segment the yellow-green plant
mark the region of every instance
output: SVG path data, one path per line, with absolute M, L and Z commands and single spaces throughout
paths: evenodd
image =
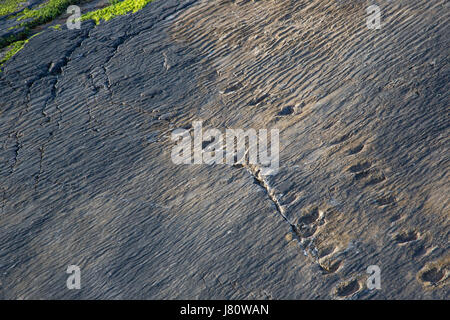
M 76 4 L 84 0 L 50 0 L 33 9 L 25 9 L 15 16 L 20 20 L 27 20 L 20 25 L 26 28 L 19 34 L 4 38 L 0 38 L 0 48 L 8 46 L 6 55 L 0 61 L 0 67 L 25 46 L 25 45 L 32 37 L 28 38 L 32 28 L 45 23 L 51 21 L 59 15 L 63 13 L 69 5 Z M 153 0 L 110 0 L 110 6 L 84 14 L 81 18 L 82 21 L 87 20 L 94 20 L 98 25 L 101 20 L 107 21 L 116 16 L 123 15 L 129 13 L 135 13 L 144 7 Z M 15 3 L 18 5 L 22 0 L 17 1 L 9 0 L 4 0 L 5 3 Z M 59 29 L 60 25 L 55 25 L 53 29 Z
M 25 24 L 28 26 L 32 23 L 33 26 L 45 23 L 52 20 L 64 12 L 69 5 L 76 4 L 82 1 L 79 0 L 49 0 L 49 1 L 34 9 L 24 9 L 23 12 L 18 14 L 18 20 L 22 20 L 31 18 L 33 20 Z
M 23 30 L 16 34 L 13 34 L 7 37 L 0 38 L 0 48 L 3 48 L 11 44 L 20 40 L 24 40 L 30 36 L 32 28 L 46 23 L 52 20 L 64 12 L 68 6 L 72 4 L 77 4 L 83 0 L 48 0 L 48 1 L 35 8 L 31 9 L 26 8 L 22 11 L 15 15 L 18 21 L 26 20 L 19 25 L 11 28 L 16 28 L 23 27 Z M 10 1 L 12 0 L 5 0 Z
M 13 13 L 19 9 L 19 4 L 25 2 L 22 0 L 2 0 L 4 1 L 0 1 L 0 16 L 3 16 L 8 14 Z
M 131 12 L 134 13 L 145 7 L 148 3 L 153 0 L 126 0 L 122 1 L 112 0 L 111 5 L 105 8 L 90 12 L 83 15 L 81 19 L 84 20 L 94 20 L 98 24 L 102 20 L 107 21 L 116 16 L 123 15 Z
M 1 69 L 5 63 L 22 49 L 29 40 L 36 36 L 40 34 L 41 33 L 38 33 L 29 38 L 29 39 L 17 41 L 11 44 L 6 48 L 7 52 L 4 57 L 0 59 L 0 71 L 1 73 Z

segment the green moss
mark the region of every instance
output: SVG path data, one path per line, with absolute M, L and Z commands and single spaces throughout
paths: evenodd
M 1 73 L 1 69 L 5 63 L 21 50 L 23 49 L 23 48 L 29 40 L 38 35 L 39 33 L 34 35 L 28 39 L 22 40 L 17 41 L 11 44 L 6 48 L 7 52 L 4 57 L 0 59 L 0 71 Z
M 17 41 L 7 47 L 8 52 L 6 54 L 0 61 L 0 66 L 4 66 L 2 65 L 7 61 L 24 47 L 24 45 L 29 41 L 27 40 L 20 40 L 22 41 Z
M 22 40 L 26 39 L 29 35 L 29 31 L 27 30 L 14 34 L 13 34 L 7 37 L 0 38 L 0 49 L 4 48 L 11 44 L 20 40 Z
M 0 16 L 2 16 L 10 14 L 16 12 L 19 8 L 19 4 L 24 2 L 24 0 L 2 0 L 4 1 L 0 1 Z
M 50 0 L 33 9 L 26 9 L 14 16 L 19 20 L 27 20 L 19 25 L 25 29 L 23 31 L 5 38 L 0 38 L 0 48 L 4 48 L 8 46 L 7 50 L 9 50 L 5 56 L 0 61 L 0 68 L 14 55 L 23 48 L 30 38 L 29 37 L 32 32 L 32 28 L 46 23 L 53 20 L 64 12 L 69 5 L 78 4 L 87 0 Z M 153 0 L 110 0 L 110 6 L 84 14 L 81 18 L 82 21 L 89 20 L 94 20 L 97 24 L 102 20 L 107 21 L 114 17 L 132 12 L 133 14 L 144 7 Z M 14 11 L 23 0 L 0 0 L 0 8 L 7 12 L 6 9 Z M 57 30 L 61 28 L 60 24 L 52 27 Z M 11 9 L 13 4 L 15 4 L 14 9 Z
M 127 0 L 121 1 L 113 0 L 109 2 L 112 4 L 105 8 L 94 11 L 84 14 L 81 18 L 82 21 L 87 20 L 94 20 L 98 25 L 101 20 L 107 21 L 116 16 L 123 15 L 131 12 L 134 13 L 145 7 L 149 3 L 153 0 Z
M 61 24 L 57 24 L 53 26 L 50 27 L 53 28 L 55 30 L 61 30 Z
M 69 5 L 76 4 L 82 2 L 79 0 L 50 0 L 45 3 L 34 9 L 25 9 L 17 15 L 18 20 L 32 19 L 32 21 L 24 23 L 25 26 L 31 27 L 35 26 L 51 21 L 58 16 L 64 12 Z
M 19 25 L 13 28 L 19 28 L 23 27 L 23 31 L 18 34 L 12 35 L 8 37 L 0 38 L 0 48 L 3 48 L 20 40 L 23 40 L 29 37 L 31 33 L 31 29 L 35 27 L 46 23 L 54 19 L 61 14 L 64 13 L 67 7 L 72 4 L 78 4 L 84 0 L 50 0 L 33 9 L 25 9 L 21 12 L 14 16 L 19 21 L 28 19 L 28 21 L 25 21 Z M 8 2 L 9 0 L 5 0 Z

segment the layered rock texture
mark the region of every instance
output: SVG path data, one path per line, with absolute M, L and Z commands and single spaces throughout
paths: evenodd
M 443 0 L 379 1 L 299 1 L 287 0 L 235 1 L 155 0 L 139 11 L 99 24 L 84 20 L 80 30 L 45 29 L 7 62 L 0 74 L 0 299 L 420 299 L 449 299 L 449 124 L 449 3 Z M 171 159 L 173 129 L 191 127 L 194 121 L 203 121 L 204 128 L 279 129 L 280 167 L 276 175 L 260 176 L 256 166 L 205 165 L 175 165 Z M 81 290 L 66 289 L 66 268 L 72 264 L 81 267 Z M 368 29 L 366 7 L 375 3 L 381 8 L 381 29 Z M 366 269 L 373 264 L 381 269 L 381 289 L 368 290 Z

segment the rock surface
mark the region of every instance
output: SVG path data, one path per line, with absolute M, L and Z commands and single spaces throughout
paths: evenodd
M 449 65 L 448 1 L 378 1 L 382 12 L 382 29 L 373 31 L 365 26 L 369 1 L 234 1 L 156 0 L 135 14 L 118 17 L 96 26 L 93 22 L 83 22 L 81 30 L 47 30 L 35 37 L 5 65 L 0 80 L 0 299 L 92 299 L 96 298 L 195 299 L 449 299 L 449 250 Z M 260 178 L 251 167 L 222 165 L 176 165 L 171 162 L 172 130 L 189 126 L 198 119 L 210 128 L 276 128 L 280 130 L 280 168 L 277 174 Z M 67 265 L 80 265 L 82 290 L 66 289 Z M 368 290 L 366 267 L 377 264 L 381 270 L 381 290 Z

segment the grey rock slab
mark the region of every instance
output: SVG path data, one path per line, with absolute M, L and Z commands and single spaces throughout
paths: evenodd
M 358 0 L 346 5 L 327 0 L 308 5 L 305 1 L 155 1 L 137 13 L 98 24 L 83 22 L 81 30 L 44 31 L 8 62 L 0 76 L 0 297 L 7 299 L 29 298 L 268 299 L 380 299 L 388 298 L 441 299 L 448 297 L 448 68 L 445 22 L 438 9 L 446 7 L 445 1 L 382 2 L 383 18 L 387 22 L 381 30 L 370 30 L 365 27 L 364 4 Z M 261 180 L 254 168 L 223 165 L 176 165 L 171 162 L 172 130 L 189 127 L 196 120 L 203 120 L 205 128 L 280 129 L 280 171 Z M 82 269 L 82 290 L 66 289 L 67 266 L 74 264 Z M 381 267 L 382 290 L 369 291 L 365 284 L 369 264 Z M 410 20 L 409 10 L 416 10 L 418 16 Z

